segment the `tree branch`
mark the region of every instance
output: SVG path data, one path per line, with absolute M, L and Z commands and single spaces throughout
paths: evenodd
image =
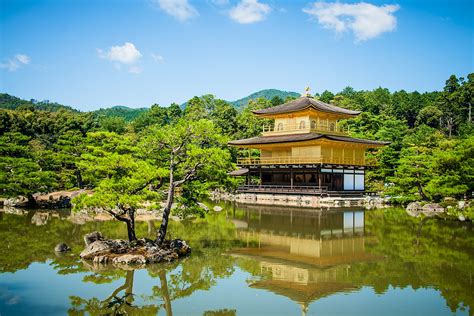
M 158 188 L 159 189 L 163 184 L 163 178 L 161 177 L 157 177 L 153 178 L 148 181 L 141 186 L 131 192 L 132 195 L 135 194 L 144 189 L 151 184 L 151 183 L 159 178 L 160 178 L 160 182 Z
M 190 180 L 195 174 L 198 168 L 202 165 L 201 163 L 197 163 L 192 169 L 187 172 L 183 179 L 176 181 L 173 182 L 173 185 L 176 187 Z
M 121 214 L 118 214 L 110 210 L 106 210 L 107 214 L 108 213 L 116 219 L 120 221 L 126 222 L 130 220 L 128 219 L 126 219 L 128 218 L 121 216 L 125 214 L 125 212 Z

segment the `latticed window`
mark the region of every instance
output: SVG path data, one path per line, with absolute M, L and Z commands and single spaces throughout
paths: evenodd
M 314 120 L 312 120 L 311 123 L 311 129 L 316 129 L 317 125 L 316 121 Z
M 278 123 L 277 127 L 277 131 L 282 131 L 283 129 L 283 124 L 282 123 Z
M 329 130 L 331 131 L 335 131 L 335 124 L 334 123 L 330 123 Z
M 300 121 L 299 128 L 300 129 L 305 129 L 305 121 Z

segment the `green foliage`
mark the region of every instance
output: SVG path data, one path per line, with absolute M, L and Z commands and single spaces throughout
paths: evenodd
M 102 117 L 99 121 L 100 126 L 105 130 L 110 132 L 114 132 L 120 134 L 124 133 L 126 130 L 126 122 L 124 118 L 123 117 L 113 116 L 110 116 L 106 117 Z
M 152 190 L 152 185 L 166 175 L 166 170 L 153 165 L 143 158 L 136 141 L 133 135 L 120 135 L 108 132 L 95 132 L 88 135 L 86 149 L 79 164 L 82 171 L 84 181 L 94 189 L 94 194 L 90 195 L 84 194 L 75 199 L 75 209 L 102 207 L 106 209 L 115 209 L 118 203 L 129 207 L 138 208 L 146 201 L 152 201 L 154 206 L 160 197 L 159 193 Z
M 221 134 L 219 130 L 212 121 L 208 120 L 189 121 L 185 117 L 173 125 L 162 127 L 156 126 L 147 130 L 143 135 L 141 146 L 148 161 L 157 168 L 161 167 L 171 172 L 166 180 L 168 187 L 173 181 L 177 186 L 184 185 L 179 201 L 181 206 L 198 210 L 196 203 L 207 194 L 208 190 L 224 186 L 228 183 L 229 179 L 228 173 L 233 167 L 227 147 L 227 138 Z
M 434 128 L 438 128 L 440 125 L 440 120 L 443 115 L 443 112 L 435 106 L 429 106 L 422 108 L 419 112 L 416 119 L 416 125 L 423 125 L 423 124 Z
M 124 106 L 112 106 L 114 107 L 100 109 L 93 112 L 97 117 L 105 118 L 110 117 L 117 117 L 122 119 L 126 122 L 130 122 L 134 120 L 144 113 L 149 110 L 145 108 L 131 108 Z

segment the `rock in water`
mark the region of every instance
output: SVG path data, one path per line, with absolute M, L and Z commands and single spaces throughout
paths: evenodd
M 26 197 L 22 196 L 17 196 L 19 197 L 13 198 L 5 199 L 3 203 L 4 203 L 4 206 L 14 207 L 18 207 L 22 208 L 24 207 L 28 207 L 29 203 L 28 199 Z
M 185 241 L 178 239 L 166 241 L 161 245 L 156 244 L 153 240 L 141 239 L 132 242 L 128 242 L 123 240 L 96 240 L 91 243 L 81 252 L 80 257 L 86 260 L 92 260 L 94 264 L 112 264 L 122 268 L 128 265 L 132 265 L 134 269 L 145 264 L 163 262 L 170 262 L 175 260 L 190 253 L 191 249 Z
M 98 240 L 104 240 L 103 236 L 102 236 L 101 232 L 95 231 L 94 232 L 84 235 L 84 241 L 86 245 L 87 246 L 92 243 Z
M 176 252 L 180 256 L 186 255 L 187 254 L 191 252 L 191 248 L 189 247 L 185 241 L 178 239 L 174 239 L 176 240 L 172 240 L 170 244 L 170 248 Z
M 60 243 L 56 245 L 54 250 L 56 251 L 54 252 L 65 252 L 70 250 L 70 247 L 65 243 Z
M 113 245 L 106 241 L 98 240 L 91 243 L 80 253 L 80 257 L 83 258 L 91 258 L 100 254 L 106 253 L 110 252 L 113 247 Z
M 219 206 L 214 206 L 213 209 L 215 212 L 219 212 L 222 211 L 223 208 Z

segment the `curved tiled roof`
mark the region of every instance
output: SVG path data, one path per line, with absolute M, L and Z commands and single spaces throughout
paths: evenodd
M 358 143 L 370 145 L 381 146 L 390 144 L 390 142 L 371 140 L 332 135 L 312 133 L 307 133 L 303 134 L 286 135 L 272 136 L 262 136 L 245 139 L 231 141 L 227 144 L 235 146 L 244 145 L 244 146 L 251 145 L 273 144 L 277 143 L 294 142 L 300 142 L 321 139 L 319 138 L 324 138 L 329 140 L 347 142 Z
M 342 114 L 354 116 L 360 114 L 360 111 L 355 111 L 342 108 L 334 105 L 328 104 L 309 96 L 303 96 L 299 98 L 284 104 L 264 109 L 251 111 L 257 115 L 264 115 L 275 114 L 288 113 L 303 110 L 309 108 L 313 108 L 319 111 L 331 113 Z

